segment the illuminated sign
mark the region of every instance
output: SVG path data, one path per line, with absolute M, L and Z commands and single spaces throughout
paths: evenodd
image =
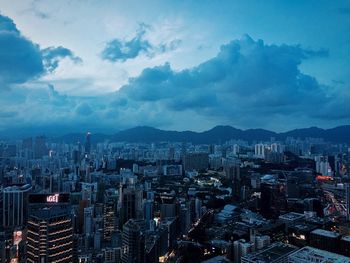
M 320 175 L 322 176 L 318 176 L 317 175 L 316 180 L 321 181 L 331 181 L 334 179 L 332 177 L 328 176 Z
M 53 194 L 55 195 L 50 195 L 46 197 L 46 201 L 49 203 L 58 203 L 59 201 L 59 194 Z
M 29 197 L 29 204 L 47 204 L 49 203 L 53 205 L 59 204 L 70 203 L 70 194 L 68 193 L 53 193 L 51 194 L 30 194 Z
M 17 245 L 22 241 L 22 231 L 14 231 L 13 234 L 13 241 L 14 245 L 18 246 Z

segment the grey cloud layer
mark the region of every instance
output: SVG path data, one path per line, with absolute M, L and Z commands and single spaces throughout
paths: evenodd
M 174 111 L 193 110 L 203 116 L 223 118 L 227 121 L 237 120 L 243 116 L 251 120 L 255 117 L 266 119 L 275 114 L 286 116 L 290 115 L 301 114 L 311 117 L 326 117 L 327 113 L 319 114 L 315 107 L 319 105 L 327 106 L 333 103 L 336 98 L 327 91 L 327 87 L 320 85 L 315 78 L 301 72 L 299 67 L 303 60 L 318 57 L 326 57 L 329 53 L 324 50 L 316 51 L 304 49 L 299 46 L 281 45 L 267 45 L 261 40 L 254 41 L 250 36 L 246 36 L 241 39 L 222 46 L 217 56 L 193 68 L 176 72 L 172 70 L 169 64 L 152 68 L 145 69 L 139 77 L 130 79 L 129 84 L 120 89 L 120 94 L 129 99 L 140 103 L 149 102 L 159 102 L 166 108 Z
M 59 94 L 51 84 L 32 81 L 56 68 L 63 57 L 77 62 L 81 60 L 65 47 L 41 49 L 37 45 L 20 34 L 12 20 L 0 15 L 0 85 L 10 87 L 9 89 L 0 89 L 0 129 L 28 127 L 55 127 L 62 125 L 71 131 L 90 129 L 109 131 L 139 125 L 148 125 L 160 127 L 207 128 L 202 125 L 229 124 L 241 127 L 259 127 L 272 128 L 277 125 L 288 127 L 293 123 L 302 126 L 330 124 L 329 125 L 341 124 L 350 120 L 348 115 L 350 94 L 345 88 L 334 90 L 321 84 L 313 77 L 300 71 L 300 66 L 304 60 L 328 56 L 328 52 L 324 50 L 315 51 L 294 45 L 271 45 L 247 36 L 222 46 L 216 56 L 195 67 L 175 72 L 168 63 L 152 68 L 146 68 L 139 76 L 129 79 L 128 83 L 115 93 L 97 97 L 77 97 Z M 136 44 L 131 44 L 138 50 L 147 50 L 147 41 L 135 38 Z M 136 51 L 127 53 L 121 49 L 122 55 L 117 55 L 114 59 L 125 60 L 140 53 Z
M 133 59 L 143 54 L 152 57 L 156 53 L 162 53 L 174 50 L 181 44 L 181 40 L 177 39 L 173 40 L 168 43 L 163 43 L 158 46 L 152 45 L 145 37 L 146 33 L 151 27 L 148 25 L 141 23 L 135 37 L 130 40 L 113 39 L 107 43 L 104 49 L 101 54 L 101 58 L 108 61 L 113 62 L 123 62 L 129 59 Z

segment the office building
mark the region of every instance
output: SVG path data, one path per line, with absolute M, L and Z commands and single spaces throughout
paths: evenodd
M 13 228 L 17 226 L 23 226 L 27 221 L 27 215 L 28 195 L 31 190 L 31 186 L 28 184 L 20 186 L 11 186 L 4 188 L 1 194 L 2 196 L 1 208 L 2 214 L 2 227 L 5 229 L 9 228 Z
M 90 154 L 91 152 L 91 133 L 89 132 L 87 132 L 85 140 L 85 154 Z
M 234 241 L 233 246 L 233 262 L 235 263 L 239 263 L 241 262 L 241 258 L 255 251 L 255 247 L 254 242 L 247 242 L 247 241 L 243 239 L 239 239 L 241 240 Z
M 39 210 L 32 210 L 28 220 L 27 247 L 27 262 L 32 263 L 50 263 L 54 262 L 65 263 L 69 263 L 73 262 L 73 233 L 72 222 L 67 210 L 59 206 L 52 206 L 50 207 L 45 207 Z
M 260 187 L 261 189 L 261 213 L 264 217 L 269 218 L 277 218 L 280 214 L 282 212 L 286 211 L 287 205 L 286 195 L 285 191 L 285 187 L 283 183 L 276 180 L 266 180 L 261 183 Z M 272 175 L 267 175 L 262 178 L 271 176 Z
M 142 190 L 138 189 L 128 188 L 121 188 L 120 199 L 120 204 L 121 206 L 119 211 L 120 217 L 120 224 L 121 226 L 126 223 L 129 219 L 139 219 L 143 217 L 142 191 Z
M 314 229 L 310 234 L 310 245 L 313 247 L 332 252 L 337 252 L 338 250 L 340 239 L 340 234 L 339 234 L 335 232 L 329 231 L 322 229 Z
M 339 253 L 348 257 L 350 257 L 350 236 L 343 236 L 340 241 L 339 252 Z
M 122 263 L 129 263 L 131 262 L 136 263 L 143 263 L 144 261 L 145 240 L 141 224 L 144 223 L 139 220 L 135 220 L 131 219 L 125 223 L 123 227 L 122 238 Z
M 201 153 L 197 152 L 199 153 L 191 153 L 185 154 L 183 161 L 184 169 L 186 171 L 194 171 L 192 170 L 199 171 L 204 171 L 208 169 L 209 163 L 209 157 L 208 153 Z
M 117 213 L 116 215 L 117 208 L 117 204 L 118 196 L 116 195 L 106 195 L 105 197 L 105 201 L 103 209 L 104 209 L 103 213 L 104 233 L 104 240 L 107 241 L 111 241 L 112 236 L 113 232 L 117 229 Z

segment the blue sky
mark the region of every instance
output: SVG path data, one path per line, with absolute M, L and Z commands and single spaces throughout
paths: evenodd
M 56 1 L 0 0 L 0 132 L 19 130 L 74 132 L 89 130 L 109 133 L 139 125 L 147 125 L 165 129 L 202 131 L 221 124 L 244 128 L 263 128 L 279 131 L 303 127 L 316 126 L 327 128 L 350 123 L 350 3 L 346 1 L 129 1 L 66 0 Z

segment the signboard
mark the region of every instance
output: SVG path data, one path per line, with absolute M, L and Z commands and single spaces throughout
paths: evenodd
M 68 193 L 54 193 L 50 194 L 30 194 L 28 198 L 29 198 L 29 204 L 42 204 L 47 203 L 52 204 L 69 203 L 70 201 L 70 194 Z

